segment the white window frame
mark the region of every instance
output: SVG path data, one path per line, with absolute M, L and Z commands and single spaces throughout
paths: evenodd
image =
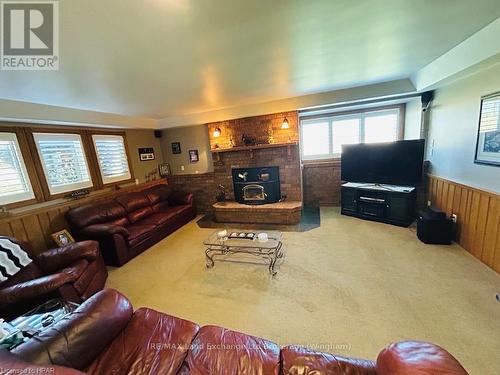
M 391 108 L 378 109 L 374 108 L 352 113 L 335 113 L 322 116 L 318 116 L 313 118 L 305 118 L 300 120 L 300 131 L 301 139 L 303 139 L 304 129 L 310 124 L 321 122 L 328 122 L 329 126 L 329 154 L 313 155 L 304 155 L 302 147 L 301 148 L 301 155 L 303 160 L 316 160 L 337 158 L 341 158 L 341 153 L 333 153 L 333 122 L 337 120 L 360 119 L 359 142 L 357 143 L 365 143 L 365 117 L 372 117 L 376 115 L 382 116 L 396 113 L 398 127 L 395 141 L 400 140 L 402 132 L 400 127 L 405 126 L 401 121 L 402 111 L 400 107 Z
M 35 198 L 35 196 L 28 172 L 24 160 L 16 133 L 10 132 L 0 132 L 0 139 L 8 141 L 13 142 L 18 165 L 19 165 L 20 169 L 21 178 L 23 178 L 26 185 L 28 191 L 21 193 L 14 194 L 0 197 L 0 205 L 4 205 L 21 202 L 33 199 Z
M 127 152 L 127 149 L 125 141 L 125 137 L 121 135 L 111 135 L 93 134 L 92 139 L 101 177 L 103 184 L 105 185 L 127 180 L 130 180 L 132 177 L 130 169 L 130 164 Z M 103 171 L 100 158 L 98 148 L 97 150 L 96 140 L 116 140 L 118 139 L 121 141 L 126 159 L 127 163 L 127 174 L 118 175 L 113 177 L 105 177 Z
M 82 138 L 80 134 L 72 133 L 51 133 L 37 132 L 32 134 L 37 150 L 44 174 L 47 186 L 51 195 L 59 194 L 93 187 L 92 175 L 91 175 L 85 150 Z M 49 176 L 39 144 L 39 140 L 47 139 L 49 138 L 58 138 L 62 140 L 66 139 L 71 141 L 78 140 L 80 143 L 84 162 L 88 178 L 88 180 L 75 183 L 67 184 L 60 186 L 51 186 Z

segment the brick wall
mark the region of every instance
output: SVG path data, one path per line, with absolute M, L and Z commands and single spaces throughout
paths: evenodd
M 194 204 L 196 207 L 198 212 L 210 212 L 212 209 L 212 204 L 215 203 L 215 198 L 217 185 L 215 182 L 215 177 L 213 172 L 209 173 L 201 174 L 175 175 L 171 176 L 168 179 L 169 186 L 176 191 L 191 192 L 194 194 Z
M 305 206 L 317 205 L 332 206 L 340 206 L 341 171 L 341 167 L 340 160 L 336 161 L 328 162 L 320 162 L 312 164 L 304 164 L 303 175 L 304 203 Z
M 207 124 L 209 133 L 210 145 L 212 149 L 216 148 L 216 144 L 220 148 L 230 148 L 234 146 L 243 146 L 242 137 L 244 134 L 253 138 L 257 144 L 277 143 L 298 142 L 299 138 L 298 125 L 298 114 L 295 110 L 290 112 L 285 112 L 245 118 L 217 122 Z M 289 129 L 280 129 L 285 117 L 289 123 Z M 218 137 L 213 137 L 213 133 L 216 128 L 221 129 L 221 135 Z M 272 142 L 269 142 L 269 130 L 272 134 Z

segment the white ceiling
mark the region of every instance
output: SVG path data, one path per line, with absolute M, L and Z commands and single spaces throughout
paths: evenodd
M 407 78 L 500 16 L 499 0 L 267 0 L 103 0 L 69 1 L 60 1 L 60 70 L 53 72 L 0 71 L 0 98 L 125 115 L 159 119 L 240 106 L 356 86 Z

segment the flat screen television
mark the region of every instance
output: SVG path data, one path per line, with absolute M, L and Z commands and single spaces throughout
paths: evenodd
M 386 184 L 408 186 L 416 186 L 422 181 L 424 150 L 425 141 L 421 139 L 419 140 L 409 140 L 386 143 L 342 145 L 341 170 L 342 181 L 350 182 L 367 183 Z

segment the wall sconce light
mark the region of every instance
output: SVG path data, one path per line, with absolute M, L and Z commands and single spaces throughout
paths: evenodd
M 287 119 L 288 118 L 285 118 L 281 126 L 281 129 L 288 129 L 289 127 L 289 123 Z
M 213 137 L 219 137 L 221 134 L 221 129 L 217 127 L 213 132 Z

